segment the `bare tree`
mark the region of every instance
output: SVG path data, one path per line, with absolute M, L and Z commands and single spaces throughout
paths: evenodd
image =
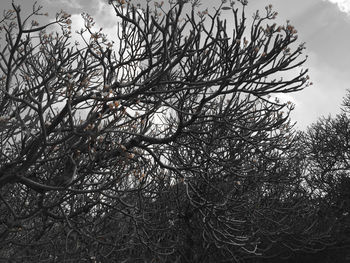
M 0 255 L 4 258 L 29 262 L 81 260 L 96 262 L 115 260 L 134 262 L 139 259 L 185 262 L 205 262 L 211 253 L 231 260 L 242 254 L 259 252 L 258 217 L 261 210 L 257 207 L 272 185 L 291 185 L 290 173 L 282 173 L 283 164 L 288 162 L 288 151 L 293 141 L 292 126 L 288 119 L 292 104 L 271 99 L 271 95 L 298 91 L 309 84 L 306 70 L 296 71 L 306 60 L 299 58 L 305 46 L 295 44 L 297 37 L 295 28 L 290 24 L 279 26 L 272 22 L 277 13 L 268 5 L 264 14 L 255 13 L 248 31 L 244 9 L 248 1 L 224 2 L 212 13 L 200 9 L 198 1 L 169 1 L 169 7 L 165 8 L 162 3 L 147 4 L 145 8 L 121 1 L 110 1 L 120 22 L 114 48 L 101 31 L 92 31 L 93 19 L 85 13 L 85 27 L 80 33 L 85 46 L 81 47 L 71 43 L 70 15 L 63 12 L 57 14 L 55 22 L 40 27 L 33 18 L 41 14 L 41 7 L 34 7 L 32 15 L 22 19 L 20 7 L 14 4 L 1 21 L 2 41 L 0 67 L 1 72 L 0 119 L 1 152 L 0 161 L 1 210 Z M 221 12 L 231 12 L 234 26 L 230 35 L 227 22 L 220 19 Z M 49 33 L 50 24 L 59 25 L 61 33 Z M 295 73 L 291 79 L 283 79 L 285 70 Z M 201 258 L 199 253 L 207 250 L 207 258 Z M 269 231 L 282 227 L 277 222 Z M 273 218 L 277 214 L 269 213 L 266 217 Z M 269 202 L 266 209 L 275 204 Z
M 350 225 L 350 197 L 349 192 L 350 188 L 349 161 L 349 142 L 350 136 L 349 103 L 349 94 L 344 99 L 343 112 L 333 117 L 329 116 L 320 118 L 317 122 L 310 126 L 303 136 L 302 142 L 305 147 L 305 160 L 308 164 L 305 174 L 308 188 L 314 199 L 317 204 L 318 214 L 324 223 L 330 230 L 331 242 L 328 243 L 326 248 L 329 255 L 332 255 L 333 260 L 337 262 L 343 262 L 347 260 L 350 243 L 349 237 Z

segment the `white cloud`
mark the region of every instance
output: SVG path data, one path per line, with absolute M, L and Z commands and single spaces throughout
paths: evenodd
M 346 13 L 350 15 L 350 0 L 327 0 L 330 2 L 334 4 L 338 4 L 337 5 L 340 10 L 341 11 Z

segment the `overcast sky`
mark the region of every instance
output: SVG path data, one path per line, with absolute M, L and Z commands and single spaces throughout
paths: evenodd
M 298 29 L 299 42 L 306 42 L 306 53 L 309 57 L 305 66 L 309 69 L 311 79 L 314 85 L 288 97 L 297 105 L 291 118 L 297 122 L 297 128 L 304 129 L 320 116 L 339 113 L 342 100 L 350 86 L 350 0 L 250 0 L 248 5 L 250 14 L 256 9 L 263 10 L 266 5 L 272 4 L 275 11 L 279 13 L 277 22 L 284 23 L 287 19 Z M 99 27 L 103 27 L 106 33 L 112 35 L 115 31 L 116 23 L 111 8 L 106 4 L 107 0 L 40 0 L 37 2 L 44 6 L 44 10 L 49 12 L 50 17 L 53 18 L 56 12 L 62 9 L 71 14 L 76 28 L 81 27 L 80 13 L 86 12 L 94 17 Z M 23 11 L 29 11 L 35 0 L 14 0 L 20 4 Z M 211 7 L 219 4 L 221 0 L 202 0 L 202 8 Z M 0 0 L 0 10 L 10 8 L 12 0 Z M 134 2 L 145 2 L 145 0 L 136 0 Z

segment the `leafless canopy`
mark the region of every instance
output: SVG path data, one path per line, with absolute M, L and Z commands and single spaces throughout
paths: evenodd
M 28 262 L 77 260 L 135 262 L 139 259 L 158 259 L 165 262 L 203 262 L 219 255 L 232 260 L 240 255 L 262 253 L 258 243 L 267 236 L 272 239 L 291 227 L 290 211 L 298 210 L 308 216 L 306 207 L 288 199 L 303 195 L 297 177 L 298 171 L 289 163 L 294 157 L 291 147 L 294 141 L 288 114 L 294 105 L 270 97 L 278 94 L 298 91 L 310 84 L 305 70 L 300 67 L 305 60 L 299 58 L 304 46 L 295 44 L 298 33 L 290 23 L 279 27 L 273 21 L 277 14 L 270 6 L 250 19 L 245 16 L 246 1 L 224 2 L 212 13 L 202 9 L 197 1 L 171 1 L 165 4 L 147 1 L 144 6 L 135 6 L 129 1 L 110 1 L 119 23 L 114 43 L 108 41 L 102 30 L 93 31 L 93 18 L 84 13 L 85 27 L 80 33 L 83 45 L 72 44 L 70 15 L 64 12 L 57 14 L 55 22 L 41 26 L 34 19 L 43 14 L 40 7 L 34 6 L 32 14 L 23 20 L 20 7 L 14 4 L 1 21 L 0 98 L 0 134 L 1 140 L 0 173 L 1 201 L 0 254 L 3 258 L 22 259 Z M 308 232 L 311 221 L 299 227 L 300 233 Z M 220 20 L 220 14 L 230 13 L 231 21 Z M 69 169 L 73 172 L 62 182 L 62 177 Z M 299 249 L 301 241 L 293 241 Z M 59 32 L 50 32 L 57 27 Z

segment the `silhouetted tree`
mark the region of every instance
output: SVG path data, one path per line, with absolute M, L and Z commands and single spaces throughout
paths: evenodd
M 286 246 L 296 243 L 299 250 L 309 244 L 310 230 L 313 223 L 300 181 L 298 167 L 292 167 L 294 136 L 288 117 L 293 105 L 271 99 L 271 95 L 298 91 L 309 84 L 305 69 L 287 79 L 283 79 L 284 72 L 298 68 L 306 61 L 300 58 L 304 45 L 294 46 L 297 38 L 293 25 L 278 26 L 271 21 L 278 14 L 268 5 L 264 14 L 255 13 L 248 31 L 245 13 L 246 0 L 227 3 L 223 1 L 213 14 L 200 9 L 198 1 L 170 1 L 167 8 L 161 3 L 147 1 L 145 8 L 121 1 L 109 1 L 120 21 L 114 47 L 100 31 L 92 31 L 93 19 L 85 13 L 85 27 L 80 33 L 84 43 L 83 48 L 70 42 L 70 15 L 64 12 L 58 13 L 54 22 L 40 27 L 34 19 L 30 24 L 28 19 L 41 14 L 41 7 L 34 7 L 33 12 L 27 19 L 22 19 L 20 7 L 14 4 L 1 21 L 2 46 L 1 51 L 0 135 L 1 139 L 0 174 L 1 199 L 0 256 L 7 260 L 31 262 L 49 261 L 128 262 L 146 261 L 187 262 L 240 261 L 248 254 L 255 255 L 269 250 L 269 244 L 279 241 L 282 235 L 291 235 L 295 240 L 298 233 L 305 233 L 306 238 L 285 242 Z M 228 29 L 226 21 L 221 20 L 220 12 L 231 12 L 233 29 Z M 50 33 L 48 28 L 52 23 L 60 27 L 61 33 Z M 300 219 L 294 219 L 299 210 Z
M 313 198 L 318 210 L 318 215 L 325 228 L 329 228 L 330 241 L 325 245 L 325 251 L 319 254 L 328 253 L 332 257 L 319 262 L 346 262 L 346 260 L 350 260 L 348 251 L 350 244 L 350 187 L 349 164 L 350 142 L 350 120 L 348 115 L 349 105 L 347 102 L 349 95 L 344 98 L 343 112 L 334 117 L 322 117 L 315 124 L 311 125 L 301 140 L 305 148 L 305 160 L 307 164 L 305 171 L 305 177 L 307 184 L 307 188 Z

